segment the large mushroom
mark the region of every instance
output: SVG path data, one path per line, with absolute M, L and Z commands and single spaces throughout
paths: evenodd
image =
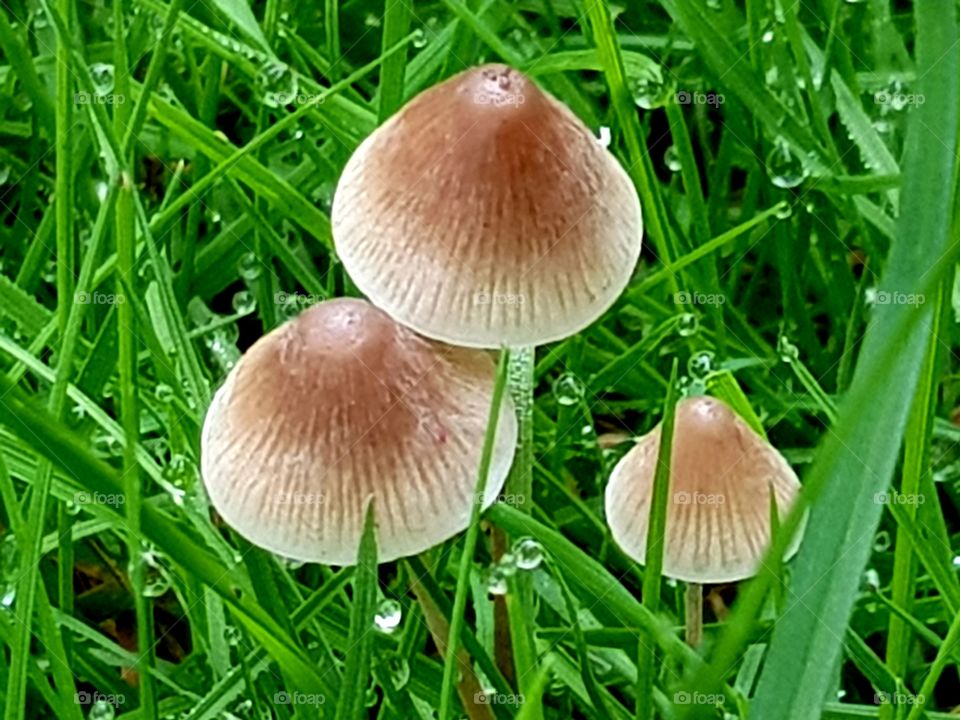
M 421 338 L 364 300 L 340 299 L 319 303 L 260 339 L 245 354 L 216 394 L 204 423 L 202 438 L 202 476 L 213 506 L 236 531 L 255 544 L 286 557 L 334 565 L 355 564 L 367 501 L 373 499 L 378 525 L 378 559 L 385 561 L 422 552 L 467 528 L 493 390 L 494 366 L 487 352 L 448 346 Z M 517 428 L 511 407 L 505 402 L 501 409 L 483 505 L 488 507 L 499 494 L 512 461 Z
M 640 253 L 642 228 L 640 204 L 634 185 L 618 162 L 570 110 L 515 69 L 502 65 L 485 65 L 464 71 L 418 95 L 360 145 L 345 167 L 334 198 L 332 214 L 334 240 L 340 259 L 359 289 L 393 317 L 428 337 L 470 347 L 532 346 L 564 338 L 586 327 L 610 307 L 628 282 Z
M 689 583 L 688 599 L 698 604 L 701 585 L 733 582 L 754 576 L 771 541 L 772 501 L 779 517 L 786 516 L 801 486 L 795 473 L 779 452 L 755 432 L 727 405 L 714 397 L 700 396 L 684 399 L 677 405 L 671 455 L 670 479 L 663 553 L 663 575 Z M 637 442 L 615 467 L 605 493 L 606 518 L 615 541 L 626 554 L 640 563 L 646 562 L 648 528 L 661 433 L 660 424 Z M 799 547 L 801 532 L 796 533 L 783 559 L 791 557 Z M 688 616 L 688 625 L 702 622 L 698 612 Z

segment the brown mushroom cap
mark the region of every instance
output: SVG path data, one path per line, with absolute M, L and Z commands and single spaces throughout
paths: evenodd
M 493 389 L 495 366 L 486 352 L 448 346 L 422 339 L 364 300 L 340 299 L 319 303 L 257 341 L 234 368 L 211 404 L 202 432 L 202 474 L 212 504 L 231 526 L 253 543 L 290 558 L 336 565 L 356 563 L 366 501 L 373 498 L 378 526 L 379 560 L 386 561 L 420 552 L 455 535 L 468 525 Z M 504 398 L 483 505 L 489 506 L 500 492 L 512 460 L 516 438 L 516 424 L 510 403 Z
M 796 475 L 780 453 L 746 424 L 731 408 L 718 399 L 703 396 L 684 399 L 677 406 L 671 458 L 671 477 L 666 520 L 663 575 L 681 580 L 705 584 L 737 581 L 754 575 L 770 542 L 770 492 L 774 493 L 779 517 L 784 518 L 801 487 Z M 606 516 L 615 540 L 625 553 L 641 563 L 645 563 L 648 523 L 661 431 L 659 424 L 622 458 L 612 473 L 605 495 Z M 802 533 L 798 531 L 784 559 L 796 553 Z
M 572 112 L 518 71 L 503 65 L 486 65 L 467 70 L 418 95 L 363 142 L 346 165 L 335 195 L 332 214 L 333 234 L 338 254 L 357 286 L 376 304 L 401 322 L 430 337 L 460 345 L 478 347 L 520 346 L 540 344 L 566 337 L 586 327 L 611 306 L 628 282 L 640 253 L 642 231 L 641 210 L 636 190 L 624 169 Z

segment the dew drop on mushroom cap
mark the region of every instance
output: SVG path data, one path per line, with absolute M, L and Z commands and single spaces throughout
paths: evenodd
M 334 239 L 339 256 L 354 282 L 377 306 L 424 335 L 455 344 L 475 347 L 530 346 L 564 338 L 586 327 L 610 307 L 629 281 L 640 252 L 642 231 L 641 210 L 634 184 L 615 158 L 597 140 L 591 131 L 567 108 L 518 71 L 503 65 L 486 65 L 467 70 L 418 95 L 364 141 L 346 165 L 335 194 L 332 213 Z
M 336 565 L 355 564 L 363 525 L 366 499 L 373 498 L 378 526 L 379 558 L 382 562 L 417 553 L 446 540 L 467 527 L 493 391 L 495 369 L 492 358 L 484 351 L 448 346 L 421 338 L 364 300 L 340 299 L 319 303 L 257 341 L 240 360 L 214 398 L 205 420 L 202 436 L 202 474 L 211 502 L 226 522 L 254 544 L 292 559 Z M 490 505 L 502 489 L 513 455 L 517 431 L 512 408 L 505 398 L 500 415 L 484 503 Z
M 674 579 L 701 584 L 731 582 L 753 576 L 770 542 L 770 496 L 772 488 L 780 519 L 784 518 L 801 487 L 795 473 L 777 450 L 757 434 L 726 404 L 712 397 L 702 396 L 684 399 L 677 406 L 671 458 L 671 480 L 667 503 L 663 574 Z M 661 429 L 660 424 L 634 446 L 615 467 L 605 493 L 606 516 L 614 538 L 625 553 L 642 564 L 645 560 L 647 534 Z M 784 558 L 795 554 L 803 532 L 797 533 Z

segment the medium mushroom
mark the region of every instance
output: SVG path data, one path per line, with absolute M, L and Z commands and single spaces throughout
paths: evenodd
M 515 69 L 502 65 L 483 65 L 461 73 L 418 95 L 362 143 L 344 168 L 334 199 L 332 217 L 334 238 L 339 257 L 359 289 L 394 318 L 429 337 L 467 347 L 531 346 L 561 339 L 583 329 L 610 307 L 628 282 L 640 253 L 642 229 L 641 210 L 634 184 L 617 161 L 570 110 Z
M 702 584 L 733 582 L 754 576 L 771 541 L 771 499 L 775 502 L 778 517 L 784 517 L 792 505 L 801 486 L 795 473 L 779 452 L 755 432 L 728 405 L 713 397 L 701 396 L 680 400 L 676 409 L 663 554 L 663 575 L 689 583 L 687 598 L 696 611 L 687 613 L 688 633 L 692 633 L 691 644 L 698 644 Z M 615 467 L 605 492 L 606 517 L 615 541 L 628 556 L 645 564 L 650 510 L 662 428 L 660 424 L 638 441 Z M 791 557 L 797 551 L 803 532 L 796 533 L 783 559 Z
M 494 364 L 486 352 L 448 346 L 421 338 L 364 300 L 338 299 L 319 303 L 257 341 L 244 355 L 215 396 L 205 420 L 202 435 L 202 475 L 213 506 L 237 532 L 255 544 L 286 557 L 334 565 L 355 565 L 367 501 L 373 499 L 378 525 L 378 559 L 385 561 L 422 552 L 467 528 L 494 385 Z M 505 402 L 501 409 L 483 504 L 489 507 L 500 492 L 512 460 L 517 431 L 511 406 Z

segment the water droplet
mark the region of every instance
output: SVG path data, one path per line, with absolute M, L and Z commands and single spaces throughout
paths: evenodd
M 522 538 L 513 544 L 512 553 L 515 557 L 516 567 L 521 570 L 532 570 L 538 568 L 543 559 L 543 547 L 539 542 L 532 538 Z
M 388 659 L 388 669 L 391 680 L 395 689 L 400 690 L 406 686 L 410 678 L 410 666 L 406 659 L 398 655 L 395 655 Z
M 249 290 L 243 290 L 238 292 L 233 296 L 232 303 L 234 312 L 239 315 L 246 315 L 252 313 L 256 307 L 256 301 L 254 296 Z
M 631 85 L 635 104 L 642 109 L 651 110 L 664 106 L 669 100 L 672 94 L 672 88 L 663 79 L 661 73 L 657 72 L 634 79 Z
M 871 591 L 877 591 L 880 587 L 880 580 L 878 572 L 874 569 L 870 568 L 863 573 L 861 586 L 864 590 Z
M 0 185 L 6 184 L 11 174 L 11 169 L 9 165 L 5 163 L 0 163 Z
M 375 626 L 383 632 L 390 633 L 394 631 L 400 624 L 402 616 L 402 608 L 400 604 L 397 600 L 390 598 L 386 598 L 379 603 L 374 619 Z
M 683 337 L 690 337 L 696 334 L 699 329 L 699 319 L 694 313 L 684 313 L 679 316 L 677 325 L 678 329 L 678 334 Z
M 952 560 L 952 564 L 954 568 L 960 568 L 960 555 L 956 555 Z
M 889 532 L 885 530 L 881 530 L 876 535 L 873 547 L 874 551 L 879 552 L 886 552 L 891 546 L 891 538 Z
M 173 403 L 175 395 L 173 388 L 167 384 L 159 383 L 155 388 L 154 393 L 157 401 L 163 404 Z
M 411 42 L 414 48 L 420 49 L 426 46 L 427 42 L 427 38 L 426 34 L 423 29 L 418 28 L 414 31 Z
M 584 387 L 582 383 L 576 376 L 571 373 L 563 373 L 554 383 L 553 390 L 558 404 L 565 406 L 572 406 L 580 402 L 584 395 Z
M 767 44 L 771 43 L 774 39 L 774 34 L 773 30 L 766 30 L 761 37 L 762 42 Z
M 109 95 L 114 90 L 115 76 L 115 72 L 113 64 L 101 63 L 96 63 L 90 66 L 90 71 L 94 86 L 94 94 L 101 96 Z
M 771 181 L 775 186 L 785 189 L 797 187 L 805 180 L 808 174 L 800 158 L 794 155 L 786 143 L 779 141 L 769 155 L 766 164 Z
M 103 699 L 97 699 L 91 706 L 88 716 L 89 720 L 113 720 L 115 716 L 115 710 L 113 705 Z
M 268 62 L 258 73 L 256 80 L 261 95 L 262 101 L 266 106 L 274 108 L 284 107 L 292 102 L 298 94 L 299 84 L 296 73 L 286 64 L 279 62 Z
M 233 625 L 227 625 L 224 632 L 224 636 L 230 646 L 238 646 L 242 640 L 242 634 L 239 628 Z
M 238 262 L 238 271 L 244 280 L 251 282 L 259 278 L 262 272 L 262 266 L 256 254 L 249 252 L 242 255 Z
M 490 595 L 504 595 L 508 592 L 507 576 L 499 566 L 493 566 L 487 570 L 486 574 L 485 583 L 487 591 Z
M 19 573 L 19 551 L 15 536 L 8 531 L 0 541 L 0 607 L 5 608 L 11 607 L 15 599 Z
M 700 351 L 695 353 L 689 358 L 687 366 L 690 376 L 694 379 L 704 379 L 714 370 L 714 353 L 709 351 Z
M 792 209 L 791 204 L 785 203 L 776 210 L 775 215 L 778 219 L 786 219 L 792 216 Z
M 778 339 L 777 344 L 777 352 L 782 362 L 789 364 L 799 359 L 799 349 L 785 336 L 781 335 Z
M 664 153 L 664 161 L 669 170 L 673 172 L 679 172 L 683 168 L 680 160 L 679 153 L 674 145 L 670 145 Z
M 717 11 L 722 9 L 722 0 L 706 0 L 706 4 L 707 8 L 713 10 Z
M 602 147 L 607 148 L 610 146 L 612 137 L 610 128 L 607 126 L 600 126 L 599 131 L 598 142 Z

